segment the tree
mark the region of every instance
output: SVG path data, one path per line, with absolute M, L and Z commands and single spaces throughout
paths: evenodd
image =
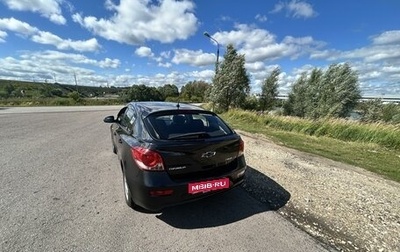
M 211 85 L 206 82 L 202 81 L 191 81 L 186 84 L 186 85 L 182 87 L 181 92 L 181 97 L 186 100 L 190 101 L 199 102 L 203 102 L 204 100 L 205 95 L 206 91 L 210 86 Z
M 145 85 L 141 84 L 143 85 L 134 85 L 127 91 L 126 100 L 129 101 L 161 101 L 164 99 L 163 98 L 160 92 L 154 87 L 149 87 Z
M 63 93 L 61 89 L 59 88 L 53 88 L 50 92 L 52 96 L 56 96 L 60 97 L 63 96 Z
M 15 88 L 12 84 L 8 83 L 5 88 L 6 94 L 6 98 L 10 97 L 12 94 L 14 90 L 15 92 Z
M 293 87 L 286 105 L 285 106 L 285 112 L 290 115 L 315 119 L 322 117 L 347 117 L 356 105 L 359 98 L 361 98 L 358 82 L 358 77 L 356 72 L 352 70 L 350 66 L 347 64 L 333 64 L 324 72 L 319 69 L 314 69 L 308 77 L 305 71 L 299 79 L 298 79 Z
M 246 97 L 250 91 L 250 80 L 248 75 L 244 66 L 245 62 L 245 58 L 244 55 L 239 55 L 233 45 L 229 44 L 227 47 L 226 52 L 224 56 L 224 61 L 220 64 L 220 68 L 216 74 L 213 80 L 213 85 L 210 92 L 210 100 L 217 105 L 217 108 L 221 111 L 227 111 L 231 107 L 240 107 L 245 103 Z
M 320 111 L 320 103 L 322 99 L 323 90 L 322 85 L 323 70 L 316 68 L 314 68 L 311 73 L 309 77 L 307 80 L 305 95 L 303 99 L 304 99 L 305 106 L 304 111 L 304 116 L 310 118 L 314 119 L 318 118 L 322 116 L 322 111 Z
M 363 101 L 359 102 L 356 109 L 362 114 L 362 120 L 366 122 L 378 122 L 382 121 L 384 122 L 396 124 L 396 123 L 400 123 L 400 104 L 392 103 L 386 104 L 380 99 L 372 99 L 374 100 Z
M 262 91 L 260 99 L 260 104 L 261 110 L 270 110 L 273 108 L 276 98 L 278 94 L 278 78 L 281 72 L 279 68 L 277 66 L 271 73 L 264 81 L 263 85 L 262 86 Z
M 306 103 L 305 98 L 307 91 L 307 78 L 306 73 L 303 73 L 300 77 L 294 84 L 291 91 L 288 96 L 288 99 L 284 105 L 284 111 L 286 115 L 292 115 L 300 117 L 304 117 L 306 112 L 306 107 L 307 107 Z
M 40 91 L 41 97 L 47 97 L 45 98 L 52 97 L 51 90 L 52 92 L 52 86 L 49 85 L 49 84 L 45 84 L 40 87 Z
M 259 108 L 259 100 L 256 96 L 252 95 L 248 95 L 244 104 L 241 108 L 245 110 L 258 110 Z
M 167 97 L 178 97 L 179 95 L 179 91 L 177 86 L 172 84 L 167 84 L 163 86 L 158 88 L 157 89 L 161 95 L 164 101 Z
M 322 89 L 323 93 L 320 101 L 321 115 L 331 117 L 345 117 L 349 115 L 353 108 L 357 105 L 357 100 L 361 98 L 358 82 L 358 76 L 356 72 L 352 70 L 349 64 L 345 63 L 346 64 L 333 64 L 329 66 L 328 70 L 324 73 L 322 82 Z

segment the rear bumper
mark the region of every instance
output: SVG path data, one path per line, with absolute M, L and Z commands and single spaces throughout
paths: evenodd
M 159 211 L 166 207 L 180 204 L 196 200 L 229 190 L 243 182 L 245 171 L 247 167 L 245 163 L 242 166 L 228 173 L 216 177 L 212 177 L 195 181 L 181 181 L 177 182 L 172 180 L 166 172 L 143 172 L 142 170 L 136 178 L 128 178 L 128 184 L 131 190 L 134 202 L 141 207 L 153 211 Z M 188 187 L 189 183 L 206 181 L 218 179 L 220 178 L 229 178 L 229 188 L 201 193 L 191 194 L 188 193 Z M 172 191 L 170 195 L 155 196 L 153 195 L 155 191 Z

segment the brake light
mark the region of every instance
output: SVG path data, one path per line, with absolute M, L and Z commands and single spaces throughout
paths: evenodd
M 244 141 L 241 139 L 240 138 L 239 149 L 238 156 L 240 156 L 244 154 Z
M 150 171 L 160 171 L 164 170 L 163 160 L 160 154 L 152 150 L 146 148 L 138 147 L 133 147 L 131 150 L 132 156 L 134 160 L 137 164 L 140 169 Z

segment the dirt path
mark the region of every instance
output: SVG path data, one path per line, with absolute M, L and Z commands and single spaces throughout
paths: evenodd
M 278 210 L 283 215 L 314 236 L 340 250 L 347 251 L 400 251 L 400 184 L 395 182 L 384 179 L 372 173 L 359 168 L 283 147 L 275 144 L 261 136 L 239 131 L 245 143 L 245 154 L 248 165 L 272 179 L 290 193 L 290 198 L 286 205 Z

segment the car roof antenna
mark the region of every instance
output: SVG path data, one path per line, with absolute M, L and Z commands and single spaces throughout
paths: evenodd
M 180 102 L 178 101 L 176 106 L 179 111 L 180 106 Z

